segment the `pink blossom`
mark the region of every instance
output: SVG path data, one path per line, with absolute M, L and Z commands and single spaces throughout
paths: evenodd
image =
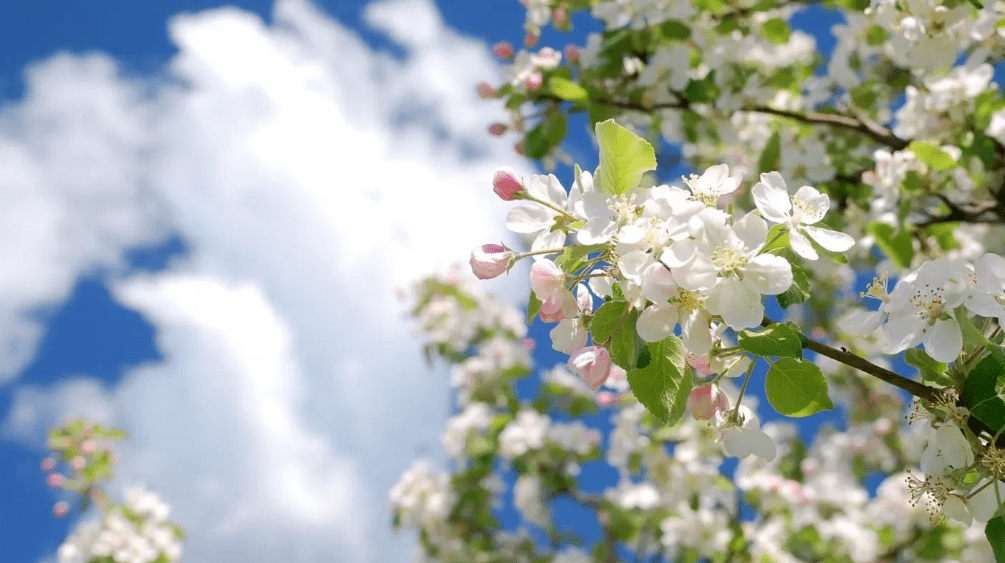
M 84 455 L 89 455 L 95 452 L 97 448 L 97 443 L 93 440 L 86 440 L 80 444 L 81 450 Z
M 570 44 L 564 48 L 564 56 L 569 62 L 574 64 L 578 63 L 580 55 L 580 50 L 576 45 Z
M 567 364 L 568 368 L 579 375 L 593 390 L 598 389 L 606 380 L 610 374 L 612 365 L 609 350 L 601 346 L 594 346 L 583 348 L 572 353 Z
M 509 60 L 513 58 L 514 51 L 512 45 L 508 42 L 503 41 L 496 43 L 493 47 L 493 52 L 500 58 L 505 60 Z
M 563 8 L 559 7 L 552 10 L 552 19 L 556 27 L 561 27 L 565 26 L 568 22 L 568 12 Z
M 480 98 L 485 99 L 492 99 L 497 97 L 498 92 L 492 85 L 487 82 L 482 82 L 478 83 L 477 88 L 477 92 Z
M 729 406 L 727 397 L 715 386 L 701 386 L 693 389 L 686 400 L 686 406 L 691 412 L 693 417 L 698 420 L 708 420 L 713 418 L 717 412 L 727 410 Z
M 509 167 L 501 167 L 495 171 L 493 179 L 493 190 L 503 201 L 513 201 L 526 191 L 522 181 L 518 177 L 515 171 Z
M 524 39 L 524 43 L 526 47 L 530 48 L 534 47 L 537 43 L 539 39 L 539 35 L 532 33 L 527 33 Z
M 489 126 L 488 131 L 490 135 L 496 136 L 500 136 L 505 133 L 507 129 L 506 125 L 500 122 L 494 122 Z
M 61 486 L 65 480 L 65 478 L 62 474 L 58 473 L 50 473 L 47 478 L 47 483 L 51 488 L 57 488 Z
M 43 459 L 41 463 L 41 470 L 44 472 L 50 472 L 55 468 L 56 464 L 56 460 L 52 457 L 48 457 Z
M 502 245 L 492 244 L 485 244 L 471 253 L 470 263 L 473 273 L 480 279 L 491 279 L 498 276 L 507 270 L 511 263 L 513 258 L 512 252 L 506 247 Z
M 605 408 L 611 405 L 615 402 L 616 398 L 615 394 L 609 391 L 604 390 L 597 393 L 596 398 L 597 405 L 601 407 Z
M 58 501 L 53 507 L 53 514 L 58 517 L 63 517 L 68 513 L 69 509 L 69 503 L 66 501 Z
M 539 71 L 534 71 L 526 78 L 525 83 L 526 88 L 531 91 L 536 90 L 542 86 L 543 82 L 543 74 Z
M 70 465 L 74 470 L 79 471 L 85 467 L 86 463 L 86 458 L 81 455 L 77 455 L 70 461 Z

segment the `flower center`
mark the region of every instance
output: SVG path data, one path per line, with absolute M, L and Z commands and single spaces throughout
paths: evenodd
M 916 314 L 921 318 L 927 321 L 928 326 L 934 325 L 937 320 L 945 313 L 945 300 L 943 296 L 943 287 L 935 287 L 933 288 L 926 284 L 925 288 L 916 290 L 911 299 L 912 304 L 917 308 Z
M 744 252 L 731 247 L 719 247 L 714 250 L 712 254 L 712 261 L 715 266 L 720 269 L 720 273 L 722 277 L 736 277 L 742 280 L 742 270 L 746 265 L 750 257 Z

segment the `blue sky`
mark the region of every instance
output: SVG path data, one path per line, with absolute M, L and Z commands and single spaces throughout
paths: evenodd
M 523 9 L 516 0 L 445 1 L 389 0 L 371 6 L 359 0 L 271 1 L 201 1 L 67 0 L 44 3 L 13 1 L 0 10 L 0 181 L 8 207 L 0 210 L 0 262 L 7 265 L 0 279 L 0 471 L 3 475 L 0 536 L 5 561 L 36 562 L 51 556 L 73 521 L 52 519 L 53 495 L 39 470 L 45 429 L 73 415 L 86 415 L 127 429 L 132 435 L 122 446 L 121 483 L 147 482 L 174 506 L 174 517 L 190 530 L 186 561 L 398 561 L 408 559 L 411 539 L 388 532 L 385 492 L 414 456 L 440 457 L 439 435 L 450 409 L 445 373 L 421 371 L 419 348 L 392 294 L 414 277 L 464 258 L 477 243 L 502 240 L 515 244 L 501 225 L 505 211 L 488 188 L 493 168 L 505 164 L 533 170 L 511 153 L 511 139 L 488 138 L 484 127 L 503 116 L 498 106 L 475 98 L 472 85 L 500 71 L 488 48 L 497 40 L 522 41 Z M 486 285 L 516 300 L 527 288 L 518 274 Z M 570 40 L 548 31 L 543 42 L 560 46 Z

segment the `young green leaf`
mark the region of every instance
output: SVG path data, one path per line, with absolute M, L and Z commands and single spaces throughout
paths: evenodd
M 739 347 L 757 355 L 772 357 L 780 356 L 802 358 L 802 346 L 799 334 L 790 327 L 783 324 L 775 324 L 757 331 L 745 330 L 737 334 Z
M 960 399 L 960 404 L 970 409 L 973 416 L 988 426 L 993 433 L 1005 427 L 1005 402 L 1003 398 L 1005 394 L 1005 353 L 999 348 L 994 348 L 968 373 Z
M 588 92 L 581 86 L 565 78 L 557 76 L 551 76 L 548 80 L 547 87 L 553 93 L 564 100 L 575 101 L 582 101 L 588 99 Z
M 997 516 L 988 521 L 985 529 L 986 537 L 991 546 L 995 559 L 995 563 L 1005 563 L 1005 519 L 1001 516 Z
M 932 359 L 924 350 L 917 348 L 905 350 L 904 357 L 906 363 L 911 366 L 917 368 L 922 377 L 922 381 L 943 386 L 949 386 L 953 385 L 953 380 L 947 373 L 947 364 Z
M 809 281 L 804 269 L 796 264 L 791 264 L 793 276 L 793 282 L 787 290 L 777 296 L 777 301 L 782 308 L 786 308 L 794 304 L 799 304 L 804 302 L 811 296 L 809 285 Z
M 611 336 L 617 328 L 622 323 L 622 319 L 626 314 L 626 310 L 628 307 L 628 302 L 617 300 L 606 302 L 598 308 L 594 315 L 590 327 L 594 343 L 599 345 L 609 340 Z
M 636 398 L 656 417 L 669 425 L 675 424 L 685 412 L 686 400 L 692 389 L 692 377 L 685 361 L 685 351 L 682 341 L 672 334 L 665 340 L 647 345 L 651 358 L 650 362 L 645 368 L 628 371 L 628 382 Z
M 820 411 L 834 408 L 828 396 L 827 382 L 819 367 L 808 361 L 795 358 L 783 358 L 772 364 L 766 376 L 766 395 L 771 405 L 781 414 L 792 417 L 802 417 L 814 414 Z
M 905 229 L 894 235 L 894 227 L 885 223 L 873 222 L 868 225 L 867 231 L 875 237 L 876 243 L 884 253 L 896 263 L 899 268 L 908 268 L 914 256 L 914 251 L 911 234 Z
M 913 140 L 909 145 L 909 149 L 923 162 L 931 168 L 935 170 L 947 170 L 956 166 L 956 160 L 949 154 L 936 145 Z
M 624 194 L 638 186 L 644 173 L 656 168 L 656 160 L 653 148 L 648 142 L 616 123 L 612 118 L 597 124 L 595 129 L 600 151 L 600 165 L 597 171 L 596 179 L 601 191 L 615 196 Z

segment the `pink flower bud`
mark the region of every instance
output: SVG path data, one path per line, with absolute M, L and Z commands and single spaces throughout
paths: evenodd
M 686 406 L 691 412 L 693 417 L 698 420 L 708 420 L 714 418 L 717 412 L 727 410 L 729 406 L 727 397 L 715 386 L 702 386 L 693 389 L 686 400 Z
M 83 454 L 88 455 L 92 454 L 96 451 L 97 447 L 97 443 L 93 440 L 87 440 L 82 442 L 80 447 Z
M 494 122 L 489 126 L 488 131 L 490 135 L 496 136 L 500 136 L 506 132 L 507 128 L 505 124 L 498 122 Z
M 503 201 L 512 201 L 525 191 L 525 187 L 512 168 L 506 167 L 501 167 L 495 171 L 493 179 L 493 190 Z
M 525 81 L 525 85 L 528 90 L 532 91 L 537 89 L 541 87 L 543 83 L 543 74 L 539 71 L 534 71 L 529 75 Z
M 512 45 L 509 42 L 503 41 L 496 43 L 493 47 L 493 52 L 499 57 L 504 60 L 512 60 L 514 53 Z
M 703 375 L 712 375 L 713 371 L 710 366 L 708 355 L 698 356 L 691 353 L 686 353 L 686 361 L 690 366 Z
M 564 47 L 564 56 L 570 63 L 575 64 L 579 63 L 580 52 L 579 48 L 575 45 L 571 44 Z
M 47 473 L 53 470 L 56 466 L 56 461 L 53 457 L 48 457 L 43 459 L 41 463 L 41 470 Z
M 70 467 L 77 471 L 81 470 L 85 467 L 86 463 L 86 457 L 79 455 L 70 460 Z
M 531 267 L 530 278 L 530 284 L 533 291 L 538 298 L 543 302 L 548 300 L 549 296 L 564 289 L 565 277 L 565 272 L 552 261 L 548 259 L 541 259 L 534 262 Z
M 68 512 L 70 507 L 68 501 L 60 501 L 55 503 L 53 507 L 53 514 L 57 517 L 61 517 L 65 516 Z
M 609 351 L 601 346 L 584 347 L 574 352 L 567 363 L 568 368 L 579 375 L 593 390 L 598 389 L 606 380 L 610 373 L 612 364 Z
M 480 98 L 485 99 L 492 99 L 497 97 L 497 90 L 492 85 L 487 82 L 482 81 L 477 86 L 477 92 Z
M 532 33 L 526 33 L 524 40 L 524 44 L 527 48 L 531 48 L 535 46 L 539 39 L 539 35 Z
M 508 269 L 513 257 L 512 252 L 504 246 L 493 244 L 485 244 L 471 253 L 470 263 L 473 273 L 480 279 L 491 279 L 497 277 Z
M 568 22 L 568 12 L 563 8 L 559 7 L 552 10 L 552 19 L 556 27 L 564 27 Z
M 602 408 L 606 408 L 614 403 L 616 398 L 614 393 L 605 390 L 597 393 L 596 397 L 596 401 L 598 405 Z
M 514 151 L 519 155 L 524 155 L 524 150 L 523 143 L 519 142 L 514 145 Z
M 51 488 L 57 488 L 61 486 L 65 480 L 65 478 L 62 474 L 58 473 L 50 473 L 47 478 L 47 483 Z
M 521 340 L 521 346 L 524 350 L 529 352 L 533 352 L 536 347 L 536 342 L 533 338 L 526 337 Z

